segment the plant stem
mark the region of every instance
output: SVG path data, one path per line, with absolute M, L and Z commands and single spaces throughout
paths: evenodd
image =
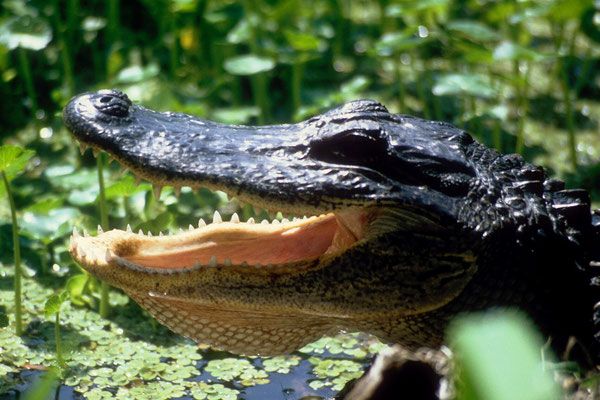
M 31 102 L 31 106 L 34 116 L 37 112 L 38 108 L 36 94 L 32 77 L 29 61 L 27 56 L 26 51 L 23 47 L 19 47 L 19 52 L 18 50 L 19 57 L 19 61 L 28 96 Z
M 102 228 L 106 231 L 109 229 L 108 222 L 108 215 L 103 172 L 103 153 L 100 153 L 97 158 L 97 164 L 99 188 L 99 197 L 100 219 Z M 109 306 L 108 299 L 109 285 L 103 281 L 101 283 L 101 297 L 99 309 L 99 313 L 104 318 L 106 318 L 108 314 L 108 310 Z
M 60 17 L 60 8 L 58 4 L 58 0 L 54 0 L 53 4 L 54 12 L 54 22 L 56 35 L 59 45 L 63 71 L 63 75 L 68 91 L 70 97 L 74 92 L 74 78 L 72 68 L 72 62 L 69 51 L 73 47 L 70 45 L 71 41 L 66 39 L 65 29 Z M 67 18 L 73 18 L 71 15 L 75 6 L 71 0 L 68 7 L 67 14 Z
M 62 346 L 60 334 L 60 317 L 59 319 L 60 312 L 56 312 L 55 329 L 56 348 L 57 358 L 57 362 L 59 366 L 59 367 L 63 368 L 65 367 L 65 363 L 62 354 Z
M 569 89 L 568 74 L 563 60 L 561 59 L 560 63 L 561 75 L 561 85 L 563 97 L 563 101 L 565 105 L 566 120 L 568 132 L 568 143 L 571 166 L 574 171 L 576 171 L 578 167 L 575 134 L 575 127 L 570 91 Z
M 401 113 L 407 113 L 406 104 L 406 91 L 404 85 L 404 79 L 402 70 L 400 57 L 399 56 L 395 63 L 396 71 L 396 76 L 398 92 L 398 98 L 400 110 Z
M 6 190 L 9 201 L 11 213 L 13 232 L 14 260 L 15 268 L 14 275 L 15 297 L 15 333 L 17 336 L 21 336 L 23 332 L 22 327 L 21 302 L 21 268 L 20 264 L 21 260 L 20 253 L 19 237 L 18 232 L 19 231 L 14 200 L 7 177 L 4 171 L 0 171 Z
M 301 91 L 302 77 L 304 69 L 304 62 L 300 61 L 296 61 L 292 66 L 292 90 L 291 88 L 292 96 L 292 105 L 293 109 L 292 112 L 295 117 L 301 105 Z

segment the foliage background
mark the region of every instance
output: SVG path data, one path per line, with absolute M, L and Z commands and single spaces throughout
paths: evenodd
M 25 337 L 15 337 L 7 327 L 0 331 L 0 392 L 13 393 L 24 384 L 30 366 L 51 364 L 53 334 L 43 313 L 44 298 L 63 289 L 68 278 L 82 274 L 67 254 L 67 238 L 73 224 L 95 232 L 98 221 L 98 187 L 92 154 L 80 155 L 61 122 L 61 110 L 72 94 L 109 87 L 125 90 L 132 99 L 151 108 L 186 112 L 225 122 L 254 124 L 297 121 L 349 100 L 369 97 L 383 102 L 390 111 L 449 121 L 474 133 L 480 141 L 503 152 L 520 152 L 527 160 L 547 167 L 551 174 L 566 181 L 568 187 L 584 187 L 590 191 L 597 207 L 600 196 L 599 78 L 598 73 L 600 11 L 592 0 L 502 1 L 473 0 L 373 1 L 343 0 L 262 0 L 250 1 L 170 0 L 153 1 L 3 0 L 0 12 L 0 143 L 13 144 L 37 151 L 24 174 L 12 181 L 22 229 L 20 239 L 27 271 L 24 305 Z M 128 222 L 137 230 L 174 230 L 210 216 L 215 207 L 226 215 L 238 210 L 245 219 L 255 213 L 218 193 L 184 191 L 178 202 L 167 188 L 160 202 L 155 202 L 146 183 L 135 188 L 132 176 L 118 177 L 118 166 L 112 164 L 105 172 L 111 227 L 124 227 Z M 70 384 L 81 395 L 111 393 L 96 364 L 82 369 L 82 351 L 101 342 L 81 324 L 97 320 L 95 282 L 86 280 L 85 291 L 64 310 L 63 323 L 68 336 Z M 170 346 L 181 342 L 140 313 L 139 309 L 114 291 L 111 319 L 97 322 L 116 341 L 125 323 L 118 314 L 137 315 L 142 333 L 131 333 L 135 339 L 167 337 L 158 347 Z M 4 186 L 0 188 L 0 311 L 11 316 L 12 250 L 9 209 Z M 136 376 L 140 385 L 126 381 L 130 388 L 154 388 L 168 380 L 155 371 L 142 378 L 133 368 L 122 376 Z M 357 364 L 360 370 L 374 351 L 372 339 L 360 337 L 350 347 L 363 349 Z M 181 383 L 180 395 L 206 399 L 212 389 Z M 335 373 L 323 380 L 313 371 L 314 390 L 335 386 Z M 216 394 L 226 399 L 226 390 L 246 391 L 239 373 L 236 382 Z M 131 363 L 121 359 L 110 364 L 108 373 Z M 314 354 L 314 347 L 298 357 L 305 361 Z M 227 356 L 199 353 L 199 357 L 223 359 Z M 250 360 L 249 364 L 263 366 L 262 361 Z M 80 384 L 84 375 L 90 383 Z M 186 363 L 194 365 L 195 356 Z

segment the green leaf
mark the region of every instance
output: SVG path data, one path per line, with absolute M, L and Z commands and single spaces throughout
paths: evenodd
M 128 84 L 146 81 L 158 75 L 160 69 L 157 63 L 152 63 L 147 66 L 143 67 L 138 65 L 133 65 L 123 69 L 119 73 L 117 77 L 117 82 L 122 83 Z
M 59 295 L 53 294 L 46 302 L 44 308 L 44 313 L 46 318 L 47 318 L 59 312 L 60 308 L 63 303 L 68 297 L 68 291 L 64 291 Z
M 65 200 L 65 196 L 56 196 L 50 197 L 40 200 L 33 204 L 25 208 L 23 211 L 33 213 L 46 214 L 52 210 L 62 206 Z
M 457 319 L 449 328 L 449 341 L 455 353 L 459 379 L 457 379 L 459 394 L 456 398 L 464 400 L 479 399 L 495 400 L 516 399 L 556 399 L 560 397 L 560 391 L 550 374 L 543 369 L 540 350 L 544 343 L 524 316 L 516 312 L 505 312 L 507 311 L 473 314 Z
M 412 50 L 423 45 L 431 40 L 431 35 L 424 37 L 420 37 L 417 35 L 418 27 L 414 26 L 399 32 L 385 33 L 375 45 L 375 51 L 380 56 L 386 56 Z
M 234 75 L 244 76 L 248 76 L 272 70 L 275 66 L 275 62 L 270 58 L 249 54 L 247 55 L 237 56 L 225 60 L 224 67 L 227 72 Z
M 71 221 L 81 215 L 81 211 L 79 209 L 72 207 L 67 207 L 50 210 L 47 214 L 42 214 L 29 212 L 25 212 L 19 224 L 23 232 L 34 238 L 43 239 L 43 238 L 54 239 L 61 236 L 66 233 L 64 229 L 56 229 L 66 222 Z
M 260 114 L 260 109 L 257 107 L 229 107 L 227 108 L 217 109 L 213 111 L 213 118 L 218 121 L 225 123 L 234 124 L 247 124 L 251 118 L 256 117 Z
M 52 31 L 48 23 L 43 19 L 26 15 L 10 18 L 4 21 L 0 27 L 0 43 L 12 50 L 19 47 L 36 51 L 43 49 L 47 46 L 52 39 Z
M 0 171 L 4 171 L 9 180 L 19 172 L 25 169 L 28 161 L 35 153 L 33 150 L 27 150 L 22 148 L 22 147 L 10 145 L 0 146 Z
M 456 20 L 448 23 L 447 25 L 447 29 L 455 32 L 459 32 L 465 35 L 471 39 L 477 41 L 491 41 L 500 39 L 501 36 L 496 32 L 485 25 L 479 22 L 471 20 Z
M 291 30 L 285 30 L 284 33 L 286 39 L 291 46 L 297 51 L 313 51 L 318 49 L 320 43 L 318 38 L 312 35 L 305 33 L 295 32 Z
M 441 76 L 433 87 L 432 91 L 434 95 L 439 96 L 447 95 L 450 96 L 460 96 L 466 94 L 477 97 L 486 98 L 496 97 L 497 93 L 496 89 L 487 83 L 482 76 L 467 74 L 447 74 Z
M 151 232 L 156 235 L 158 232 L 165 231 L 174 219 L 173 214 L 167 211 L 164 211 L 155 218 L 151 220 L 143 222 L 135 227 L 136 231 L 140 229 L 145 233 Z
M 247 19 L 241 19 L 235 27 L 228 32 L 227 37 L 227 42 L 234 44 L 246 43 L 252 40 L 252 30 L 250 25 Z
M 494 60 L 518 60 L 533 61 L 535 62 L 540 61 L 546 57 L 545 55 L 529 48 L 507 41 L 503 41 L 495 48 L 494 53 Z
M 89 278 L 87 274 L 79 274 L 75 275 L 68 279 L 66 286 L 66 291 L 69 295 L 72 303 L 78 306 L 82 306 L 88 303 L 81 297 L 84 292 L 86 283 Z
M 105 195 L 107 200 L 113 199 L 118 197 L 129 196 L 139 192 L 149 190 L 151 189 L 151 185 L 147 183 L 139 184 L 141 185 L 136 186 L 134 177 L 130 173 L 119 180 L 106 187 L 105 191 Z

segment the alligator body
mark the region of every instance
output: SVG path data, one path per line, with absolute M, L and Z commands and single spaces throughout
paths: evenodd
M 449 124 L 389 113 L 383 105 L 366 99 L 353 102 L 297 124 L 252 127 L 221 124 L 178 113 L 159 113 L 131 103 L 125 94 L 113 89 L 76 96 L 64 109 L 64 122 L 83 149 L 103 150 L 136 175 L 153 183 L 159 196 L 161 186 L 170 185 L 178 192 L 182 186 L 219 190 L 258 207 L 302 218 L 276 223 L 240 222 L 235 214 L 227 223 L 216 213 L 214 222 L 173 236 L 153 236 L 114 229 L 91 238 L 74 233 L 70 249 L 75 260 L 94 275 L 122 289 L 163 324 L 192 339 L 237 353 L 266 355 L 289 352 L 321 336 L 342 330 L 370 332 L 383 340 L 413 346 L 438 346 L 449 319 L 458 313 L 502 306 L 522 308 L 557 345 L 573 335 L 590 344 L 594 333 L 593 310 L 595 294 L 590 281 L 594 267 L 599 267 L 600 213 L 591 211 L 588 193 L 582 190 L 565 190 L 562 182 L 548 178 L 543 168 L 527 163 L 519 155 L 503 155 L 475 141 L 469 134 Z

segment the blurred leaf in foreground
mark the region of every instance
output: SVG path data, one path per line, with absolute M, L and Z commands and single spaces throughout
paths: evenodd
M 484 399 L 491 400 L 509 400 L 513 399 L 530 400 L 547 400 L 560 398 L 560 390 L 550 374 L 544 370 L 540 350 L 544 344 L 540 336 L 523 315 L 515 311 L 495 312 L 471 314 L 457 319 L 449 330 L 449 342 L 455 353 L 458 377 L 457 382 L 458 400 L 466 400 Z

